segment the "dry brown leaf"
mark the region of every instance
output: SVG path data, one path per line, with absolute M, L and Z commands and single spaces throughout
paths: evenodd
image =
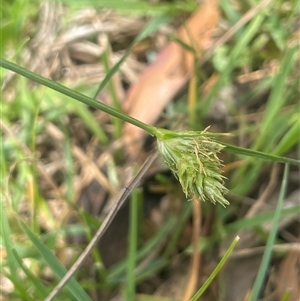
M 158 56 L 157 60 L 145 70 L 136 83 L 129 89 L 125 103 L 124 109 L 130 115 L 148 124 L 152 124 L 156 121 L 164 107 L 170 100 L 183 86 L 193 68 L 194 55 L 190 52 L 184 49 L 177 43 L 172 41 L 164 48 Z M 201 50 L 208 48 L 211 42 L 212 33 L 219 20 L 218 4 L 216 0 L 211 0 L 204 3 L 186 22 L 177 32 L 178 37 L 185 43 L 189 45 L 195 49 L 199 58 Z M 142 144 L 141 141 L 145 132 L 140 129 L 130 124 L 125 124 L 124 129 L 124 137 L 126 142 L 129 155 L 133 156 L 138 153 Z

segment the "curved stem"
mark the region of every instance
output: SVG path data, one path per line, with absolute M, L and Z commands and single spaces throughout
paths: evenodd
M 107 113 L 124 121 L 132 124 L 144 130 L 150 134 L 150 135 L 154 136 L 156 132 L 156 127 L 149 125 L 113 108 L 102 103 L 83 94 L 66 87 L 56 82 L 41 76 L 29 70 L 14 63 L 8 61 L 0 57 L 0 64 L 3 68 L 8 69 L 27 78 L 61 93 L 77 100 L 96 109 L 98 109 Z

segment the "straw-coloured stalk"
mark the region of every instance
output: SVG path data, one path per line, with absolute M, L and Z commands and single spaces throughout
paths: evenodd
M 224 176 L 221 175 L 221 169 L 222 165 L 220 160 L 217 155 L 225 146 L 215 141 L 209 133 L 205 130 L 201 132 L 185 131 L 171 131 L 162 129 L 158 129 L 157 138 L 157 143 L 159 152 L 167 165 L 179 181 L 186 196 L 204 201 L 208 200 L 215 204 L 218 202 L 225 207 L 229 202 L 224 198 L 224 194 L 228 191 L 224 186 Z

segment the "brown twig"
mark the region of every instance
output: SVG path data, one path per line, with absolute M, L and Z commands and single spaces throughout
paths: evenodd
M 183 301 L 187 301 L 190 300 L 196 289 L 196 288 L 198 281 L 198 277 L 200 265 L 201 255 L 199 251 L 199 241 L 201 229 L 201 203 L 194 199 L 192 200 L 193 206 L 193 239 L 192 237 L 193 243 L 193 252 L 192 257 L 190 263 L 190 275 L 189 277 L 187 286 L 182 299 Z
M 60 291 L 64 286 L 70 279 L 78 269 L 87 257 L 99 240 L 103 235 L 111 223 L 116 214 L 131 192 L 138 183 L 156 158 L 158 154 L 155 150 L 155 152 L 151 154 L 140 169 L 136 176 L 135 176 L 127 187 L 123 189 L 116 201 L 113 205 L 110 211 L 97 231 L 93 238 L 88 245 L 69 270 L 47 297 L 44 301 L 51 301 Z

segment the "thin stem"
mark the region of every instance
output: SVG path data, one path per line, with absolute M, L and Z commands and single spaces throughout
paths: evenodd
M 0 57 L 0 66 L 6 69 L 8 69 L 36 82 L 48 87 L 65 95 L 75 99 L 81 102 L 94 108 L 105 112 L 124 121 L 132 124 L 144 130 L 150 134 L 150 135 L 154 136 L 156 132 L 156 127 L 149 125 L 138 120 L 124 113 L 106 105 L 98 101 L 78 92 L 64 86 L 59 83 L 53 81 L 24 68 L 14 63 L 8 61 Z
M 135 273 L 137 258 L 137 251 L 138 231 L 139 207 L 138 203 L 141 195 L 139 194 L 138 190 L 133 190 L 131 199 L 130 204 L 130 213 L 129 220 L 130 222 L 129 227 L 128 244 L 127 267 L 127 275 L 125 295 L 127 301 L 135 300 L 136 284 L 136 277 Z
M 217 141 L 220 143 L 224 145 L 225 146 L 224 151 L 241 155 L 259 158 L 265 160 L 278 162 L 282 163 L 286 163 L 294 165 L 300 166 L 300 160 L 279 156 L 258 151 L 250 149 L 248 149 L 236 146 L 226 143 L 222 141 Z
M 197 292 L 190 300 L 190 301 L 194 301 L 201 300 L 198 298 L 200 298 L 207 288 L 208 287 L 224 265 L 227 260 L 238 242 L 240 238 L 237 235 L 226 252 L 216 267 L 212 273 Z

